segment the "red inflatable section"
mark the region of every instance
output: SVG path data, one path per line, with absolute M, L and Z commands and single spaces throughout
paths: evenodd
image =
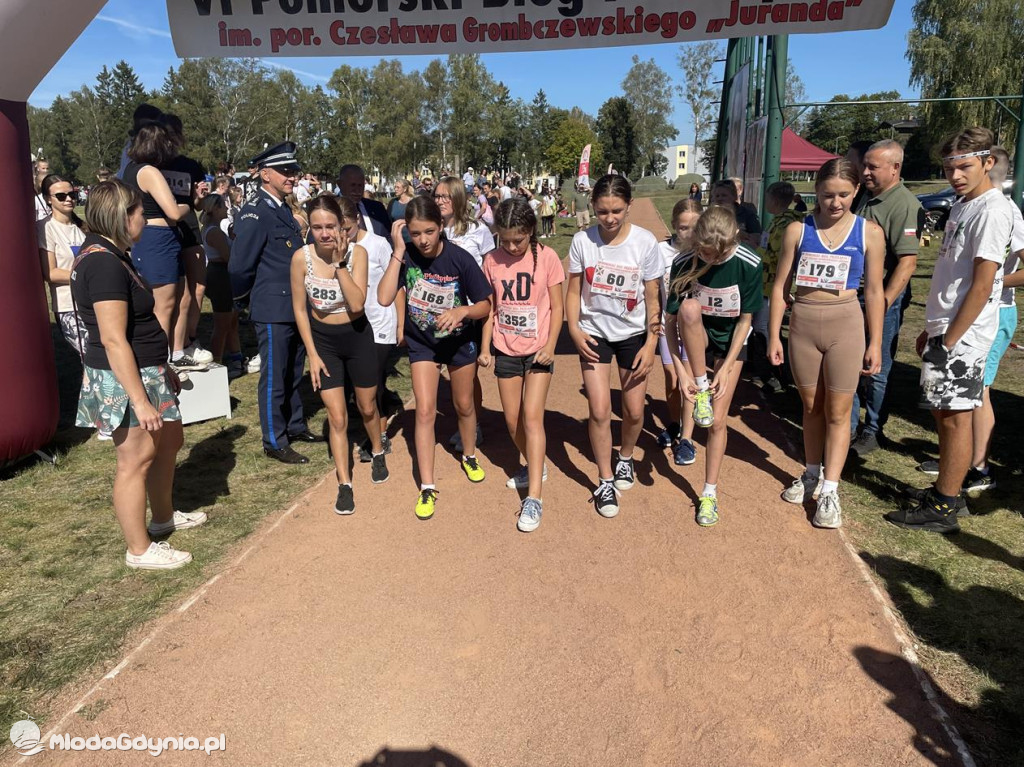
M 56 373 L 46 297 L 39 258 L 34 218 L 32 176 L 25 102 L 0 100 L 0 166 L 11 183 L 0 185 L 0 321 L 0 349 L 3 355 L 3 368 L 0 374 L 0 465 L 30 454 L 48 443 L 55 432 L 59 413 Z

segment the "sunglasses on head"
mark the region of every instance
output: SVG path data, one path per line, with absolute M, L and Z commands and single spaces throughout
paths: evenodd
M 63 202 L 69 199 L 76 200 L 78 196 L 77 193 L 72 191 L 73 192 L 57 192 L 52 195 L 54 198 L 61 202 Z

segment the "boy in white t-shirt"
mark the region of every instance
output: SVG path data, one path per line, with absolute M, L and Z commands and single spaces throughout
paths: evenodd
M 957 134 L 941 147 L 945 175 L 960 198 L 952 207 L 946 226 L 944 238 L 934 270 L 926 310 L 926 327 L 917 340 L 917 351 L 922 357 L 921 384 L 921 407 L 930 408 L 936 422 L 939 440 L 939 472 L 934 487 L 920 493 L 915 506 L 886 514 L 885 519 L 904 528 L 944 532 L 958 532 L 957 514 L 967 508 L 961 497 L 961 489 L 972 460 L 973 410 L 982 407 L 986 360 L 997 334 L 1004 265 L 1010 245 L 1014 219 L 1001 191 L 994 187 L 988 175 L 995 161 L 992 155 L 994 136 L 987 128 L 974 127 Z

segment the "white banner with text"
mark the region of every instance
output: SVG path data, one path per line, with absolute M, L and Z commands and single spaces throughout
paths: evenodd
M 762 35 L 834 32 L 880 28 L 887 23 L 895 0 L 812 0 L 808 3 L 773 0 L 168 0 L 167 7 L 175 49 L 180 57 L 354 56 L 359 55 L 388 56 L 413 54 L 490 53 L 677 42 Z

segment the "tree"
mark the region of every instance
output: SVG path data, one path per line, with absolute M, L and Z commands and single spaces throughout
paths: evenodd
M 452 149 L 459 159 L 459 172 L 469 165 L 481 168 L 488 152 L 486 137 L 486 113 L 495 93 L 496 83 L 477 54 L 451 54 L 448 59 L 447 67 L 449 73 L 451 108 L 451 123 L 449 127 Z
M 435 59 L 429 62 L 422 75 L 427 93 L 427 102 L 425 116 L 425 124 L 428 134 L 434 145 L 435 156 L 442 167 L 447 167 L 451 124 L 451 105 L 450 98 L 451 86 L 448 70 L 442 60 Z M 424 149 L 419 155 L 426 158 L 430 153 Z
M 907 57 L 911 65 L 910 82 L 920 87 L 922 97 L 931 98 L 1019 94 L 1024 70 L 1024 0 L 976 0 L 970 3 L 935 0 L 916 0 L 913 10 L 914 25 L 908 34 Z M 938 143 L 943 135 L 968 125 L 983 125 L 996 128 L 999 121 L 997 103 L 985 101 L 924 104 L 925 129 L 933 143 Z M 1001 140 L 1012 147 L 1018 127 L 1007 120 L 1002 123 Z
M 704 166 L 710 167 L 713 161 L 713 154 L 707 155 L 704 142 L 709 136 L 716 117 L 715 102 L 720 95 L 720 90 L 716 88 L 712 78 L 712 69 L 715 61 L 723 56 L 722 45 L 716 41 L 699 42 L 682 45 L 678 54 L 678 62 L 683 72 L 684 83 L 680 90 L 691 110 L 694 133 L 694 144 L 700 149 Z
M 563 178 L 575 176 L 582 151 L 587 144 L 591 144 L 591 167 L 602 167 L 604 160 L 602 147 L 592 129 L 583 121 L 576 117 L 566 115 L 558 120 L 551 129 L 549 142 L 545 147 L 544 162 L 548 170 Z
M 418 72 L 406 74 L 399 60 L 381 60 L 370 73 L 369 97 L 365 113 L 365 117 L 371 138 L 370 143 L 373 165 L 384 175 L 389 177 L 412 170 L 416 160 L 417 146 L 422 143 L 424 106 L 426 102 L 424 82 Z
M 917 110 L 910 104 L 864 104 L 863 106 L 853 105 L 815 108 L 810 114 L 803 135 L 808 140 L 826 150 L 841 154 L 853 143 L 859 141 L 875 141 L 892 136 L 890 131 L 882 128 L 883 123 L 901 120 L 915 116 Z M 840 93 L 832 98 L 832 102 L 851 101 L 873 101 L 896 100 L 902 98 L 898 91 L 886 91 L 853 97 Z
M 636 141 L 640 155 L 640 171 L 642 175 L 655 174 L 658 167 L 664 163 L 663 150 L 678 133 L 669 121 L 672 111 L 673 89 L 671 79 L 667 73 L 659 67 L 653 59 L 643 61 L 635 54 L 632 58 L 632 65 L 622 83 L 622 89 L 634 112 Z
M 607 100 L 600 108 L 595 125 L 595 132 L 603 148 L 605 162 L 611 163 L 622 173 L 629 176 L 633 173 L 639 159 L 639 153 L 636 143 L 634 113 L 628 100 L 623 97 L 614 97 Z
M 329 137 L 331 143 L 344 159 L 342 164 L 353 163 L 369 165 L 370 139 L 367 128 L 366 112 L 370 98 L 370 76 L 366 69 L 352 67 L 346 64 L 336 69 L 329 80 L 328 87 L 335 95 L 333 106 L 333 112 L 335 116 L 334 125 Z
M 784 99 L 784 105 L 804 102 L 806 98 L 806 91 L 802 80 L 796 72 L 791 60 L 787 63 L 786 80 Z M 807 120 L 806 112 L 800 113 L 800 108 L 785 108 L 783 112 L 785 124 L 789 125 L 795 133 L 802 134 Z

